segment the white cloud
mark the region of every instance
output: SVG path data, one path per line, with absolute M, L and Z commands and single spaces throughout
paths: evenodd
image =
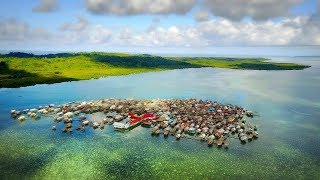
M 209 13 L 205 11 L 200 11 L 194 15 L 195 20 L 199 22 L 204 21 L 210 20 L 209 19 Z
M 112 32 L 110 28 L 104 26 L 98 25 L 90 25 L 86 18 L 82 16 L 78 16 L 78 22 L 74 23 L 64 23 L 63 27 L 64 27 L 63 31 L 60 31 L 53 33 L 44 28 L 34 28 L 30 27 L 27 23 L 11 19 L 0 20 L 0 45 L 8 43 L 12 44 L 29 46 L 35 44 L 45 44 L 51 46 L 55 46 L 58 44 L 66 44 L 68 45 L 81 43 L 88 44 L 103 44 L 108 43 L 112 36 Z
M 9 19 L 1 21 L 0 22 L 0 40 L 22 40 L 26 38 L 24 37 L 27 37 L 30 31 L 29 28 L 28 24 L 18 21 L 14 19 Z
M 50 40 L 51 36 L 51 35 L 46 29 L 42 28 L 30 28 L 30 27 L 27 23 L 15 20 L 16 19 L 6 19 L 4 20 L 0 20 L 0 42 L 4 42 L 7 43 L 12 42 L 17 43 L 17 42 L 21 43 L 25 43 L 27 41 L 41 42 L 45 41 Z
M 226 19 L 222 19 L 216 20 L 200 23 L 197 25 L 197 29 L 202 32 L 203 38 L 207 39 L 210 46 L 221 45 L 236 45 L 240 46 L 245 45 L 253 46 L 258 45 L 258 46 L 263 45 L 271 46 L 278 45 L 320 45 L 320 42 L 316 40 L 320 35 L 319 23 L 310 24 L 309 17 L 297 17 L 295 18 L 286 18 L 279 22 L 268 21 L 260 22 L 233 22 Z
M 158 27 L 151 30 L 137 33 L 131 36 L 130 40 L 125 40 L 117 39 L 112 43 L 136 46 L 169 47 L 199 47 L 204 46 L 208 47 L 217 46 L 271 46 L 310 45 L 320 45 L 320 23 L 312 21 L 307 17 L 297 17 L 293 18 L 286 18 L 279 22 L 268 21 L 258 22 L 236 22 L 222 18 L 214 20 L 197 23 L 195 26 L 173 26 L 166 28 Z
M 81 15 L 77 15 L 77 22 L 73 23 L 69 22 L 64 23 L 60 28 L 60 30 L 65 31 L 82 31 L 86 29 L 88 27 L 89 23 L 87 19 L 83 16 Z
M 86 0 L 86 8 L 91 12 L 97 14 L 104 14 L 125 15 L 149 14 L 184 14 L 191 10 L 195 4 L 196 0 Z
M 100 25 L 98 25 L 89 29 L 88 32 L 86 32 L 89 38 L 89 42 L 91 43 L 98 44 L 103 44 L 108 42 L 111 37 L 112 33 L 112 31 L 108 28 L 104 27 Z
M 210 10 L 214 15 L 224 17 L 233 20 L 240 20 L 246 16 L 250 16 L 256 20 L 265 20 L 276 17 L 283 16 L 287 16 L 292 8 L 296 5 L 300 4 L 304 0 L 204 0 L 204 6 Z
M 121 15 L 123 16 L 128 15 L 151 14 L 160 14 L 164 15 L 169 14 L 185 14 L 191 11 L 196 6 L 197 2 L 201 4 L 203 10 L 206 10 L 216 16 L 238 21 L 243 19 L 245 17 L 251 17 L 255 20 L 266 20 L 277 17 L 289 17 L 291 9 L 297 5 L 301 4 L 304 0 L 229 0 L 86 0 L 86 10 L 95 14 L 104 14 Z M 209 16 L 208 12 L 201 11 L 195 15 L 196 20 L 200 21 L 207 20 Z
M 50 12 L 54 11 L 58 9 L 58 5 L 57 0 L 41 0 L 40 4 L 39 4 L 35 7 L 33 9 L 34 12 Z
M 78 46 L 94 45 L 97 47 L 107 45 L 115 48 L 123 46 L 130 47 L 153 47 L 157 48 L 166 47 L 174 47 L 178 48 L 189 47 L 193 48 L 202 47 L 227 46 L 273 46 L 316 45 L 320 45 L 320 22 L 309 17 L 299 16 L 300 17 L 284 18 L 276 22 L 270 20 L 254 22 L 250 21 L 243 21 L 239 22 L 221 18 L 200 22 L 193 25 L 180 26 L 178 25 L 173 25 L 169 27 L 162 27 L 158 24 L 151 28 L 147 27 L 145 30 L 136 29 L 126 26 L 115 29 L 111 27 L 100 25 L 94 25 L 88 22 L 85 17 L 79 16 L 77 22 L 73 23 L 69 23 L 63 31 L 49 31 L 43 28 L 35 28 L 31 27 L 26 23 L 14 20 L 0 20 L 0 45 L 4 47 L 8 43 L 27 47 L 37 44 L 44 44 L 50 47 L 56 47 L 62 45 L 71 46 L 69 47 Z
M 103 44 L 107 43 L 110 39 L 112 35 L 112 32 L 110 28 L 100 25 L 94 25 L 89 22 L 85 16 L 81 15 L 76 15 L 77 21 L 75 22 L 67 22 L 63 23 L 60 29 L 62 33 L 59 35 L 61 39 L 61 43 L 70 44 L 80 43 L 97 44 Z
M 132 33 L 130 29 L 131 28 L 126 27 L 122 29 L 121 29 L 119 34 L 118 37 L 119 39 L 124 40 L 128 40 L 132 38 Z
M 130 39 L 123 39 L 119 38 L 113 39 L 112 44 L 124 46 L 124 45 L 135 46 L 159 47 L 187 47 L 191 45 L 190 42 L 192 42 L 194 46 L 198 41 L 198 45 L 204 42 L 200 42 L 200 37 L 198 32 L 192 27 L 181 27 L 173 26 L 166 28 L 160 27 L 156 27 L 152 29 L 149 29 L 145 31 L 132 33 L 136 31 L 127 29 L 130 33 Z

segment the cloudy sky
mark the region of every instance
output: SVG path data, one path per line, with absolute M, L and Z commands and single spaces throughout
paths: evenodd
M 51 51 L 111 51 L 139 53 L 161 53 L 228 54 L 254 54 L 320 55 L 320 17 L 319 13 L 320 5 L 317 0 L 1 0 L 0 13 L 0 50 Z

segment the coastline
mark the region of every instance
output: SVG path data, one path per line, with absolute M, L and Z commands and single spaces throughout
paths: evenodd
M 133 55 L 122 53 L 101 53 L 97 52 L 87 53 L 63 53 L 42 55 L 38 55 L 16 52 L 14 53 L 4 54 L 0 55 L 0 88 L 16 88 L 41 84 L 46 84 L 93 79 L 97 78 L 113 76 L 118 76 L 175 69 L 196 68 L 206 67 L 234 69 L 255 70 L 300 70 L 311 67 L 310 66 L 292 63 L 280 63 L 270 62 L 264 58 L 235 58 L 213 57 L 164 57 L 145 54 L 139 55 Z

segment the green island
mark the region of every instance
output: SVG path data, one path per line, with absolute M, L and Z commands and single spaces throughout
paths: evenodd
M 278 63 L 270 62 L 264 58 L 233 58 L 211 57 L 165 57 L 149 55 L 148 54 L 134 55 L 122 53 L 105 53 L 101 52 L 81 53 L 62 53 L 42 55 L 37 55 L 19 52 L 13 52 L 0 55 L 0 88 L 14 88 L 40 84 L 48 84 L 69 81 L 73 81 L 112 76 L 127 75 L 129 74 L 176 69 L 190 68 L 213 67 L 235 69 L 260 70 L 301 70 L 311 66 L 291 63 Z

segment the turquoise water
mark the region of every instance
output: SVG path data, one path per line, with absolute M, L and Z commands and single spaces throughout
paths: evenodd
M 309 69 L 298 71 L 253 71 L 210 68 L 175 70 L 74 82 L 70 82 L 13 89 L 0 89 L 0 178 L 49 179 L 90 179 L 94 178 L 99 179 L 203 179 L 222 178 L 245 179 L 249 178 L 282 179 L 296 179 L 301 178 L 320 179 L 320 155 L 320 58 L 279 58 L 271 59 L 278 62 L 294 62 L 312 65 Z M 213 100 L 223 103 L 237 104 L 260 114 L 250 121 L 258 126 L 259 139 L 242 145 L 238 140 L 231 140 L 229 149 L 211 148 L 204 142 L 183 139 L 177 142 L 173 136 L 166 139 L 161 136 L 157 137 L 150 136 L 150 129 L 139 127 L 125 134 L 114 132 L 111 126 L 101 130 L 88 129 L 85 133 L 75 132 L 68 134 L 57 131 L 51 131 L 51 127 L 54 123 L 51 118 L 43 118 L 37 121 L 29 119 L 21 123 L 10 117 L 9 110 L 14 109 L 23 109 L 46 105 L 50 103 L 60 104 L 71 101 L 111 98 L 137 98 L 142 99 L 161 98 L 195 98 Z M 93 116 L 89 118 L 99 118 L 99 116 Z

